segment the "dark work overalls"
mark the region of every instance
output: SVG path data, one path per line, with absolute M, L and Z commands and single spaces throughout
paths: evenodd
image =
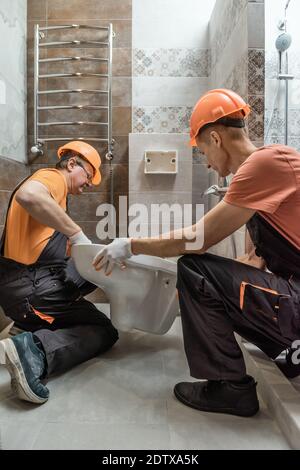
M 284 350 L 288 349 L 293 341 L 300 338 L 300 252 L 282 236 L 262 217 L 257 212 L 248 223 L 247 227 L 256 248 L 256 254 L 264 259 L 272 274 L 233 260 L 209 254 L 184 256 L 178 260 L 178 288 L 181 311 L 185 350 L 192 376 L 200 379 L 219 380 L 239 380 L 245 375 L 246 371 L 242 352 L 234 337 L 234 331 L 261 349 L 273 360 Z
M 47 365 L 47 376 L 56 373 L 60 373 L 97 355 L 109 349 L 118 339 L 118 334 L 108 318 L 91 303 L 82 297 L 96 289 L 96 286 L 84 280 L 77 271 L 71 258 L 66 257 L 67 245 L 67 237 L 61 233 L 55 232 L 34 264 L 26 265 L 4 257 L 4 247 L 5 237 L 9 235 L 6 222 L 0 245 L 0 303 L 6 315 L 15 321 L 15 326 L 23 330 L 33 332 L 35 336 L 41 343 L 46 355 Z M 26 180 L 23 180 L 15 189 L 10 200 L 7 215 L 14 195 L 19 188 Z

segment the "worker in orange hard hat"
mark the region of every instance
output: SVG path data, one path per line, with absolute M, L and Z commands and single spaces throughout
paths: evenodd
M 216 89 L 208 92 L 198 101 L 193 111 L 190 122 L 190 145 L 198 147 L 197 138 L 201 135 L 210 135 L 209 131 L 215 123 L 219 131 L 218 138 L 223 134 L 223 139 L 214 145 L 210 146 L 208 140 L 204 137 L 205 154 L 208 161 L 208 167 L 212 168 L 218 172 L 219 176 L 224 177 L 232 173 L 229 151 L 232 147 L 232 142 L 235 140 L 233 136 L 241 136 L 245 139 L 248 139 L 245 130 L 245 120 L 251 112 L 250 108 L 242 98 L 232 91 L 223 89 L 220 90 Z M 247 152 L 256 149 L 249 141 Z M 230 140 L 229 149 L 225 144 L 226 136 Z M 211 135 L 217 137 L 216 133 Z M 201 145 L 199 149 L 204 150 Z
M 101 180 L 100 166 L 101 158 L 96 149 L 84 141 L 72 141 L 58 149 L 58 162 L 55 168 L 40 169 L 17 186 L 13 192 L 8 206 L 6 222 L 0 245 L 0 303 L 6 315 L 14 321 L 13 330 L 24 332 L 0 341 L 0 364 L 6 366 L 11 375 L 13 387 L 19 398 L 39 404 L 46 402 L 50 392 L 41 380 L 55 373 L 60 373 L 109 349 L 117 340 L 118 334 L 108 318 L 90 302 L 83 298 L 97 287 L 81 278 L 68 254 L 70 245 L 81 243 L 92 243 L 78 224 L 74 222 L 66 212 L 68 194 L 81 195 L 85 188 L 100 184 Z
M 202 132 L 205 128 L 217 122 L 227 127 L 240 128 L 245 128 L 245 119 L 250 113 L 250 108 L 241 97 L 232 91 L 223 89 L 219 90 L 212 90 L 201 97 L 194 108 L 190 122 L 190 145 L 197 147 L 197 143 L 196 139 L 202 129 Z
M 271 358 L 276 359 L 282 351 L 287 350 L 286 361 L 276 363 L 287 376 L 300 375 L 298 343 L 300 334 L 300 154 L 292 148 L 281 145 L 270 145 L 258 148 L 250 141 L 244 122 L 251 110 L 241 96 L 227 89 L 216 89 L 208 92 L 198 101 L 191 116 L 190 145 L 196 145 L 206 157 L 208 166 L 213 168 L 221 176 L 234 175 L 225 197 L 192 227 L 165 234 L 162 238 L 138 239 L 133 238 L 117 239 L 98 252 L 94 262 L 95 268 L 110 272 L 114 263 L 122 261 L 134 254 L 145 254 L 165 257 L 183 255 L 178 261 L 178 279 L 177 286 L 180 304 L 185 350 L 192 376 L 203 381 L 178 383 L 174 389 L 175 396 L 184 404 L 198 410 L 233 414 L 241 416 L 253 416 L 259 409 L 255 380 L 247 374 L 242 352 L 235 338 L 234 332 L 252 342 Z M 242 228 L 246 223 L 249 232 L 247 253 L 237 260 L 222 257 L 207 253 L 210 248 Z M 198 247 L 189 241 L 199 233 L 203 233 L 203 241 Z
M 99 154 L 94 147 L 85 142 L 81 141 L 73 141 L 66 144 L 58 149 L 58 157 L 61 162 L 68 160 L 71 155 L 76 155 L 87 163 L 92 167 L 93 175 L 88 181 L 94 185 L 99 185 L 101 181 L 101 175 L 100 170 L 101 162 L 101 158 Z M 60 166 L 58 163 L 58 167 Z

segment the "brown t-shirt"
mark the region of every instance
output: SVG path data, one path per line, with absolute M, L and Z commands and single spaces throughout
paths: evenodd
M 259 149 L 249 156 L 247 160 L 241 165 L 232 180 L 227 193 L 224 198 L 224 201 L 230 204 L 255 210 L 263 217 L 283 236 L 300 250 L 300 154 L 294 149 L 286 146 L 278 145 L 270 145 Z
M 24 264 L 31 264 L 36 262 L 55 230 L 40 223 L 30 216 L 30 214 L 13 198 L 8 214 L 6 238 L 4 250 L 4 256 Z M 53 169 L 41 169 L 34 173 L 29 180 L 37 181 L 43 184 L 49 191 L 52 198 L 66 211 L 67 187 L 67 183 L 65 177 L 59 170 Z

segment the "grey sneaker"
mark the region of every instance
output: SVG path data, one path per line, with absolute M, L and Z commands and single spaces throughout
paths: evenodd
M 11 376 L 11 383 L 14 391 L 20 399 L 34 403 L 42 404 L 48 400 L 49 394 L 48 388 L 43 385 L 40 380 L 45 370 L 46 363 L 44 354 L 35 343 L 31 332 L 25 332 L 10 339 L 5 339 L 0 342 L 0 363 L 6 367 Z

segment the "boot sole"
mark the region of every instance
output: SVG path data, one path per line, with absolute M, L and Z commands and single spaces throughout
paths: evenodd
M 45 403 L 49 399 L 40 397 L 33 392 L 28 384 L 17 350 L 11 339 L 5 339 L 0 342 L 0 365 L 5 366 L 10 374 L 11 378 L 11 385 L 12 389 L 20 399 L 34 403 L 39 404 Z
M 251 417 L 255 415 L 259 410 L 259 406 L 252 410 L 249 410 L 245 411 L 245 412 L 230 408 L 209 408 L 192 403 L 188 401 L 182 396 L 174 389 L 174 394 L 177 399 L 185 405 L 197 410 L 206 412 L 217 413 L 229 414 L 238 416 L 243 417 Z

